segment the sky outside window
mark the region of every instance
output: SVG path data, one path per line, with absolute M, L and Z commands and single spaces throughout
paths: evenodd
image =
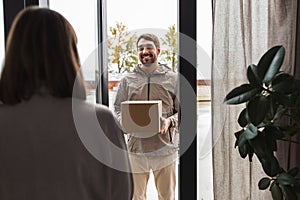
M 161 44 L 161 50 L 163 51 L 171 48 L 163 43 L 163 39 L 165 39 L 165 34 L 169 31 L 169 27 L 175 26 L 175 30 L 177 31 L 178 11 L 178 4 L 177 0 L 151 0 L 153 1 L 137 0 L 124 1 L 122 0 L 106 0 L 107 12 L 107 33 L 109 38 L 113 35 L 110 31 L 110 27 L 115 28 L 117 24 L 121 24 L 125 26 L 125 31 L 130 34 L 130 36 L 134 35 L 137 37 L 144 33 L 151 33 L 157 35 L 160 40 Z M 164 56 L 160 55 L 159 61 L 171 67 L 171 61 L 166 61 Z M 111 64 L 109 70 L 113 73 L 118 71 L 115 63 Z M 109 80 L 113 80 L 112 76 L 109 76 Z M 130 41 L 129 37 L 125 39 Z M 130 64 L 125 67 L 131 66 Z
M 177 28 L 177 0 L 153 0 L 149 1 L 139 0 L 131 0 L 127 1 L 119 0 L 107 0 L 107 27 L 114 26 L 117 22 L 121 22 L 126 25 L 129 31 L 139 29 L 157 28 L 160 29 L 168 29 L 168 27 L 174 25 L 174 23 Z
M 97 41 L 97 0 L 91 0 L 87 1 L 83 0 L 49 0 L 49 7 L 54 10 L 55 10 L 62 14 L 71 24 L 75 30 L 78 40 L 77 46 L 82 66 L 83 65 L 82 69 L 85 80 L 95 80 L 95 65 L 96 59 L 91 57 L 95 56 L 95 51 L 97 47 L 98 42 Z
M 81 64 L 81 70 L 83 74 L 84 80 L 86 81 L 87 99 L 89 102 L 94 103 L 96 102 L 95 92 L 96 86 L 95 79 L 96 81 L 96 70 L 98 70 L 97 54 L 98 40 L 97 8 L 97 0 L 91 0 L 87 1 L 83 0 L 49 0 L 49 5 L 50 9 L 56 10 L 60 13 L 70 22 L 74 29 L 76 33 L 78 42 L 77 45 L 79 55 Z

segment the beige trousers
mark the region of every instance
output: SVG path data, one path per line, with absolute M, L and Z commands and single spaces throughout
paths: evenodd
M 129 155 L 133 171 L 138 171 L 137 173 L 133 173 L 134 189 L 133 200 L 146 200 L 147 185 L 151 171 L 153 172 L 155 184 L 157 191 L 159 200 L 175 200 L 176 176 L 176 160 L 173 155 L 169 156 L 161 157 L 153 157 L 137 156 Z

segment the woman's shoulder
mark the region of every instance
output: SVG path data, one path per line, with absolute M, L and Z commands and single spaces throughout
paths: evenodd
M 95 107 L 95 111 L 97 114 L 101 114 L 102 116 L 102 114 L 111 116 L 112 117 L 113 117 L 113 113 L 106 105 L 100 104 L 96 104 Z
M 114 113 L 110 110 L 108 106 L 102 104 L 98 104 L 92 103 L 85 101 L 81 101 L 80 105 L 81 104 L 83 105 L 79 106 L 83 108 L 82 112 L 91 112 L 95 113 L 95 115 L 99 118 L 113 119 L 114 117 Z M 78 106 L 74 105 L 74 100 L 73 103 L 73 113 L 75 108 L 75 111 Z

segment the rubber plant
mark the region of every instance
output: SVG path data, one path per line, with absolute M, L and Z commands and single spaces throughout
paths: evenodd
M 285 54 L 285 50 L 283 46 L 275 46 L 270 49 L 262 56 L 257 65 L 253 64 L 249 65 L 247 69 L 247 75 L 248 83 L 243 84 L 227 93 L 223 103 L 232 105 L 245 103 L 245 107 L 238 116 L 237 122 L 241 126 L 241 130 L 235 133 L 236 142 L 234 147 L 238 149 L 239 153 L 242 158 L 248 157 L 251 163 L 254 155 L 258 158 L 267 177 L 262 177 L 258 183 L 259 190 L 269 189 L 274 200 L 297 200 L 299 196 L 299 181 L 300 182 L 298 174 L 299 170 L 299 166 L 290 166 L 290 160 L 288 160 L 286 169 L 282 167 L 276 155 L 277 147 L 277 142 L 280 140 L 288 142 L 289 146 L 293 143 L 299 146 L 299 142 L 295 141 L 294 136 L 299 133 L 300 125 L 300 81 L 291 75 L 280 70 Z M 289 154 L 286 159 L 291 159 Z

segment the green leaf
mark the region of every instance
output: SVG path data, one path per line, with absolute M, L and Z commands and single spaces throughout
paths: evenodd
M 287 200 L 298 200 L 296 192 L 294 188 L 290 186 L 282 186 L 282 189 L 283 195 L 286 199 Z
M 283 196 L 281 188 L 274 182 L 273 182 L 270 188 L 270 189 L 272 196 L 273 200 L 283 200 Z
M 249 124 L 249 125 L 244 131 L 243 129 L 239 137 L 238 142 L 238 146 L 241 147 L 244 145 L 247 140 L 250 140 L 256 137 L 258 133 L 257 129 L 253 124 Z
M 288 126 L 290 125 L 282 126 L 279 127 L 283 134 L 287 136 L 295 136 L 293 135 L 297 134 L 298 130 L 298 126 L 296 124 L 292 124 L 294 125 Z
M 250 140 L 256 137 L 258 133 L 257 126 L 256 128 L 253 124 L 249 124 L 249 125 L 245 131 L 244 132 L 245 136 L 247 140 Z
M 268 150 L 273 152 L 276 151 L 277 151 L 277 144 L 276 139 L 273 138 L 272 134 L 265 134 L 266 140 L 265 138 L 266 148 L 268 148 Z
M 235 147 L 239 146 L 238 145 L 239 140 L 241 135 L 244 131 L 245 130 L 240 130 L 242 131 L 239 131 L 235 133 L 234 134 L 236 138 Z
M 273 59 L 264 77 L 264 78 L 263 82 L 267 82 L 271 81 L 276 73 L 278 73 L 279 70 L 283 62 L 285 54 L 285 50 L 284 47 L 281 46 L 278 50 L 273 58 Z
M 300 89 L 300 80 L 299 79 L 295 79 L 295 85 L 297 89 Z
M 258 73 L 257 66 L 253 64 L 252 64 L 248 66 L 247 71 L 247 76 L 249 83 L 256 85 L 263 85 L 261 84 L 262 80 L 261 78 L 260 80 Z
M 291 175 L 287 173 L 281 173 L 277 178 L 279 184 L 284 185 L 291 185 L 295 183 L 296 183 L 296 182 L 295 178 Z
M 242 130 L 242 133 L 241 133 L 237 142 L 238 142 L 238 146 L 240 147 L 244 145 L 245 143 L 246 141 L 247 143 L 247 139 L 245 135 L 245 130 Z
M 247 105 L 247 112 L 249 116 L 250 121 L 253 125 L 258 126 L 265 118 L 270 108 L 270 101 L 268 97 L 264 96 L 256 96 L 256 97 L 249 101 L 249 102 Z
M 248 156 L 249 150 L 249 145 L 246 141 L 244 144 L 238 147 L 239 153 L 242 158 L 246 158 L 247 154 Z
M 269 111 L 270 116 L 270 120 L 274 118 L 272 117 L 274 117 L 276 112 L 278 108 L 278 105 L 276 101 L 272 98 L 271 98 L 270 102 L 271 100 L 270 107 L 270 113 Z
M 249 150 L 248 157 L 250 162 L 252 162 L 252 159 L 254 155 L 254 150 L 249 143 Z
M 285 54 L 285 50 L 283 46 L 274 46 L 265 53 L 260 60 L 257 66 L 258 70 L 258 74 L 260 79 L 267 83 L 271 81 L 276 73 L 278 73 L 279 70 L 283 62 L 283 61 Z
M 260 190 L 264 190 L 268 188 L 270 186 L 271 180 L 270 178 L 264 177 L 266 178 L 262 178 L 259 182 L 258 185 Z
M 234 89 L 227 94 L 224 100 L 224 103 L 229 104 L 238 104 L 243 103 L 247 101 L 260 92 L 260 89 L 256 88 L 252 85 L 248 84 L 244 84 Z
M 299 168 L 297 167 L 295 167 L 289 170 L 288 171 L 287 173 L 294 177 L 296 177 L 299 171 Z
M 286 106 L 284 107 L 288 107 L 290 104 L 290 97 L 288 95 L 284 95 L 274 92 L 269 95 L 280 104 Z
M 238 122 L 241 127 L 243 127 L 247 126 L 248 122 L 246 115 L 247 114 L 246 109 L 246 108 L 242 110 L 238 118 Z
M 280 129 L 280 128 L 277 127 L 272 125 L 268 125 L 270 126 L 266 126 L 264 131 L 265 131 L 266 134 L 265 134 L 269 139 L 267 140 L 275 140 L 280 139 L 284 137 L 284 135 Z
M 261 158 L 260 161 L 263 167 L 264 172 L 269 176 L 272 177 L 278 174 L 280 170 L 280 168 L 278 160 L 273 156 L 269 156 L 267 157 Z
M 279 105 L 276 110 L 276 113 L 274 114 L 273 121 L 275 121 L 281 117 L 286 111 L 287 110 L 284 106 L 280 105 Z
M 293 92 L 294 90 L 294 80 L 292 76 L 288 74 L 284 73 L 279 73 L 281 74 L 276 75 L 273 81 L 272 82 L 272 87 L 273 91 L 277 92 L 281 94 L 289 94 Z
M 241 157 L 244 158 L 248 155 L 250 163 L 251 161 L 252 163 L 252 158 L 254 154 L 254 150 L 253 149 L 247 140 L 244 134 L 243 136 L 244 130 L 242 130 L 235 133 L 236 140 L 235 145 L 235 149 L 238 145 L 238 150 Z
M 265 150 L 265 140 L 261 133 L 259 133 L 256 138 L 253 138 L 255 139 L 249 141 L 250 144 L 254 150 L 255 154 L 259 157 L 257 158 L 262 158 L 266 156 L 267 154 L 267 152 Z
M 291 104 L 296 106 L 296 108 L 297 106 L 299 110 L 300 106 L 299 108 L 300 103 L 299 105 L 300 101 L 300 92 L 299 94 L 300 88 L 295 88 L 295 89 L 291 95 Z M 295 86 L 295 81 L 294 84 Z
M 271 125 L 268 126 L 267 125 L 263 131 L 264 133 L 265 149 L 267 149 L 269 150 L 269 154 L 271 154 L 275 151 L 277 151 L 277 140 L 283 138 L 284 136 L 284 134 L 280 131 L 278 127 Z

